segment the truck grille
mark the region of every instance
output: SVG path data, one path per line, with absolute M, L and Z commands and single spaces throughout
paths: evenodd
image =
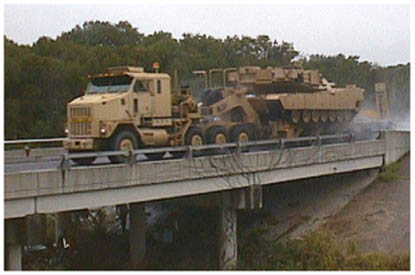
M 70 127 L 69 126 L 70 135 L 79 136 L 84 136 L 91 135 L 91 111 L 90 107 L 80 106 L 76 106 L 78 107 L 70 107 L 69 111 L 69 115 Z
M 79 136 L 90 135 L 91 133 L 91 122 L 72 122 L 70 125 L 70 132 L 72 135 Z
M 82 106 L 83 107 L 70 107 L 70 118 L 85 117 L 89 117 L 91 116 L 91 112 L 90 107 L 86 107 Z

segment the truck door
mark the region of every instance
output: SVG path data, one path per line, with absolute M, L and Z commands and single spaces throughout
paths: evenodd
M 134 86 L 131 106 L 133 116 L 135 121 L 140 121 L 141 117 L 151 117 L 152 111 L 152 102 L 151 97 L 152 97 L 151 93 L 152 80 L 148 80 L 136 79 Z

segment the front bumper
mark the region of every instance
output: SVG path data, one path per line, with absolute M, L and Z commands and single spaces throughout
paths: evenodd
M 63 142 L 63 145 L 64 149 L 68 150 L 77 151 L 91 150 L 95 149 L 96 144 L 92 138 L 70 138 L 70 139 Z

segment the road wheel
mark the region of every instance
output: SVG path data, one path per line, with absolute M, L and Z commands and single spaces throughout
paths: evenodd
M 351 121 L 353 117 L 352 112 L 350 110 L 346 110 L 345 113 L 345 120 L 347 121 Z
M 322 122 L 326 122 L 328 119 L 328 112 L 324 110 L 321 110 L 320 113 L 320 119 Z
M 214 128 L 210 128 L 207 133 L 208 143 L 211 144 L 224 144 L 228 142 L 228 137 L 227 137 L 225 129 L 222 127 L 212 127 Z
M 295 110 L 294 109 L 291 113 L 291 119 L 293 123 L 298 123 L 300 121 L 301 115 L 299 111 Z
M 335 111 L 329 111 L 328 113 L 328 117 L 330 122 L 334 122 L 336 119 L 336 115 Z
M 337 111 L 336 114 L 337 119 L 339 122 L 343 122 L 345 117 L 343 111 Z
M 313 110 L 311 113 L 311 115 L 312 121 L 316 123 L 319 122 L 320 118 L 320 112 L 317 110 Z
M 303 121 L 306 123 L 310 122 L 311 118 L 311 112 L 307 110 L 304 110 L 303 113 L 302 118 L 303 116 Z
M 125 129 L 124 129 L 115 134 L 115 136 L 111 139 L 110 144 L 110 146 L 111 150 L 116 151 L 128 151 L 133 150 L 138 148 L 138 141 L 136 136 L 131 130 Z M 127 157 L 121 156 L 110 156 L 109 158 L 112 163 L 124 163 L 128 161 Z

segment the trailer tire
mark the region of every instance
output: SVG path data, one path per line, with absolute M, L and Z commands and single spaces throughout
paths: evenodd
M 248 142 L 254 140 L 254 134 L 251 128 L 251 127 L 243 125 L 239 126 L 235 126 L 232 131 L 231 138 L 232 142 Z
M 214 127 L 210 128 L 207 132 L 207 140 L 208 144 L 224 144 L 228 142 L 228 135 L 227 135 L 224 127 L 218 126 L 219 127 Z

